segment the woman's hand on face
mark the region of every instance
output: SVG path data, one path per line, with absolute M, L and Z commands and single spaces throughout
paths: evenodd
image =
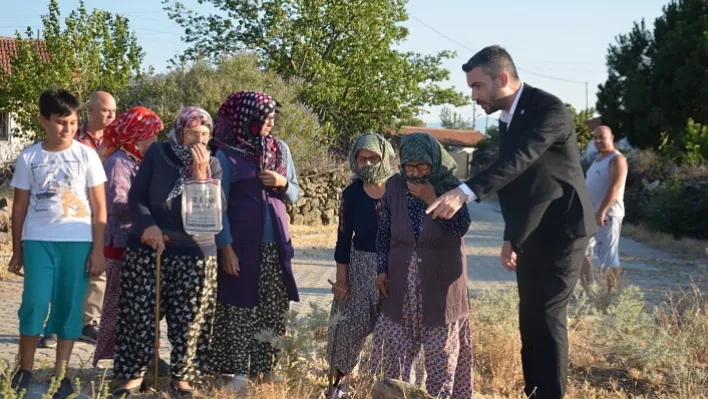
M 269 170 L 265 170 L 259 174 L 259 178 L 263 184 L 267 187 L 278 188 L 282 188 L 287 185 L 287 181 L 286 177 L 274 171 Z
M 198 180 L 207 180 L 209 176 L 209 164 L 210 156 L 209 152 L 204 144 L 199 143 L 192 146 L 191 150 L 193 158 L 192 169 L 192 175 L 193 179 Z
M 433 186 L 429 183 L 419 184 L 407 183 L 410 193 L 414 196 L 422 200 L 429 205 L 433 203 L 437 198 Z

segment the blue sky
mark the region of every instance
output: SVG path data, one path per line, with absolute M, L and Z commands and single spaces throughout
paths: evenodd
M 650 27 L 669 0 L 621 0 L 566 1 L 556 0 L 532 1 L 513 0 L 499 1 L 441 0 L 410 0 L 408 4 L 410 19 L 406 24 L 410 31 L 409 39 L 402 45 L 403 49 L 430 54 L 445 50 L 457 51 L 457 57 L 444 63 L 444 67 L 451 71 L 451 80 L 445 84 L 468 92 L 460 66 L 479 49 L 489 44 L 500 44 L 508 49 L 520 71 L 521 80 L 551 92 L 578 108 L 584 108 L 586 103 L 585 82 L 588 82 L 588 102 L 591 107 L 595 105 L 597 86 L 606 79 L 605 55 L 609 44 L 614 42 L 615 37 L 630 30 L 634 21 L 645 19 Z M 154 66 L 158 71 L 165 69 L 168 60 L 186 47 L 179 38 L 183 30 L 166 16 L 160 0 L 86 0 L 87 9 L 99 8 L 127 15 L 146 53 L 145 64 Z M 40 14 L 46 13 L 48 0 L 4 1 L 0 21 L 0 36 L 12 36 L 17 29 L 24 31 L 24 27 L 41 28 Z M 59 0 L 61 10 L 64 16 L 78 5 L 78 0 Z M 427 122 L 436 122 L 439 118 L 440 107 L 432 107 L 427 114 L 420 117 Z M 198 5 L 197 0 L 181 0 L 187 5 L 196 9 L 211 9 L 208 5 Z M 473 109 L 472 105 L 456 110 L 466 117 L 472 117 Z M 484 114 L 478 109 L 478 126 L 483 126 Z M 538 74 L 557 78 L 551 80 Z

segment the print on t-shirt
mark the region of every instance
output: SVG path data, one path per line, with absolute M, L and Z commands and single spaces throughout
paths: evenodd
M 63 211 L 54 213 L 64 218 L 72 217 L 79 218 L 89 217 L 90 214 L 86 206 L 74 192 L 72 188 L 72 182 L 81 181 L 85 180 L 84 173 L 82 173 L 81 163 L 78 161 L 58 159 L 54 157 L 50 157 L 30 164 L 30 168 L 33 176 L 34 181 L 39 183 L 39 189 L 36 193 L 35 212 L 52 212 L 52 207 L 60 205 Z

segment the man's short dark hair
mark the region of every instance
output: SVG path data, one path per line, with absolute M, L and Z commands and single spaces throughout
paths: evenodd
M 39 107 L 40 113 L 44 118 L 49 119 L 53 113 L 63 117 L 78 112 L 81 106 L 79 100 L 71 93 L 67 90 L 63 89 L 56 89 L 55 88 L 46 90 L 39 96 Z
M 487 74 L 493 78 L 495 78 L 503 72 L 507 72 L 513 79 L 518 80 L 519 78 L 517 70 L 509 53 L 503 48 L 497 45 L 493 45 L 484 48 L 475 54 L 467 63 L 463 64 L 462 69 L 465 73 L 470 72 L 473 68 L 481 67 Z

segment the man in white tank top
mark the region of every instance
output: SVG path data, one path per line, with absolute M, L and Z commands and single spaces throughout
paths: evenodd
M 628 167 L 626 158 L 614 147 L 614 137 L 610 128 L 606 126 L 599 126 L 593 132 L 593 141 L 598 151 L 597 156 L 587 172 L 586 182 L 599 229 L 594 238 L 591 239 L 581 271 L 581 283 L 587 291 L 592 278 L 591 270 L 592 266 L 591 258 L 594 253 L 594 248 L 597 247 L 597 254 L 601 266 L 608 269 L 606 275 L 609 293 L 616 287 L 620 269 L 620 264 L 618 247 L 622 222 L 625 214 L 624 201 L 624 193 Z

